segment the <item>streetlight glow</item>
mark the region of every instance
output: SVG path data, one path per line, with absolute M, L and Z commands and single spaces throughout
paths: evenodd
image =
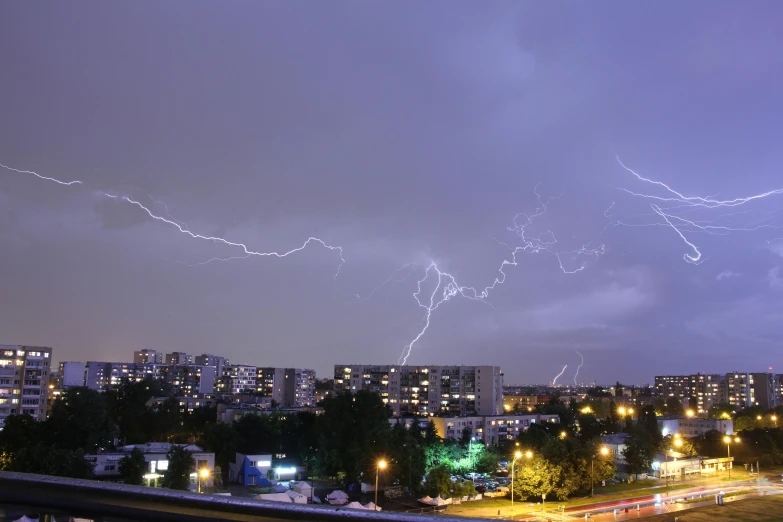
M 515 458 L 517 459 L 521 457 L 522 455 L 523 454 L 519 451 L 515 452 Z
M 693 410 L 689 409 L 686 413 L 687 417 L 693 417 L 695 414 Z
M 607 455 L 608 453 L 608 448 L 604 447 L 601 447 L 600 452 L 603 455 Z
M 533 455 L 531 451 L 527 451 L 525 454 L 526 458 L 532 458 Z
M 626 409 L 624 407 L 620 407 L 618 410 L 618 413 L 623 416 L 626 414 Z
M 378 461 L 378 468 L 381 469 L 385 469 L 387 465 L 386 461 L 385 460 L 382 460 Z
M 683 445 L 683 441 L 680 439 L 678 438 L 673 441 L 673 442 L 676 447 L 680 447 Z

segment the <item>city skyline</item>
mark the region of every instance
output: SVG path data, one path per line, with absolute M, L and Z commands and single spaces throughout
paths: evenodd
M 129 361 L 138 349 L 221 355 L 235 363 L 314 368 L 319 376 L 330 376 L 335 362 L 395 365 L 415 339 L 407 361 L 411 365 L 500 365 L 509 384 L 549 382 L 567 366 L 557 383 L 586 382 L 652 382 L 655 375 L 781 370 L 783 220 L 779 214 L 781 86 L 775 21 L 783 7 L 770 1 L 749 9 L 730 4 L 600 5 L 435 2 L 398 9 L 384 4 L 320 4 L 304 10 L 280 3 L 239 3 L 231 10 L 207 3 L 191 5 L 185 15 L 176 5 L 113 6 L 89 1 L 75 6 L 3 5 L 0 24 L 0 58 L 6 66 L 0 148 L 0 189 L 0 277 L 2 343 L 51 346 L 55 361 Z

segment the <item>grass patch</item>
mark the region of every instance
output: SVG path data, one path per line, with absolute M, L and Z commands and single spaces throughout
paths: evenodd
M 681 522 L 732 522 L 736 521 L 755 522 L 776 522 L 781 520 L 781 513 L 783 513 L 783 495 L 774 495 L 734 501 L 722 506 L 716 505 L 649 517 L 644 520 L 651 522 L 673 522 L 676 518 Z

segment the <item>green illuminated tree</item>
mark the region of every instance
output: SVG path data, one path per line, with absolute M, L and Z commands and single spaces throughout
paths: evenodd
M 518 461 L 513 486 L 515 495 L 519 498 L 536 499 L 541 499 L 545 496 L 549 496 L 555 493 L 558 498 L 563 499 L 568 498 L 563 489 L 557 490 L 561 478 L 562 470 L 561 466 L 554 464 L 540 456 L 536 455 L 522 462 Z
M 181 446 L 173 446 L 167 456 L 168 460 L 168 469 L 163 473 L 162 483 L 162 487 L 170 489 L 183 490 L 188 490 L 190 483 L 190 475 L 195 468 L 195 461 L 189 452 Z

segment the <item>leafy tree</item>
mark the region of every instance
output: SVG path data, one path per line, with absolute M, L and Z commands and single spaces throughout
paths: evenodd
M 478 445 L 481 450 L 476 458 L 474 458 L 474 467 L 476 472 L 481 473 L 486 473 L 488 474 L 495 473 L 499 467 L 500 457 L 496 452 L 484 449 L 482 445 Z
M 124 483 L 134 485 L 143 485 L 143 477 L 148 468 L 148 466 L 143 451 L 139 448 L 134 448 L 129 454 L 120 459 L 118 465 L 120 474 Z
M 637 426 L 643 427 L 651 437 L 654 446 L 658 446 L 662 440 L 662 435 L 657 420 L 656 410 L 652 405 L 647 405 L 642 408 L 639 414 Z
M 427 473 L 425 481 L 426 485 L 425 489 L 431 497 L 442 496 L 447 498 L 450 496 L 453 485 L 450 478 L 450 473 L 445 466 L 435 466 Z
M 59 448 L 73 450 L 80 449 L 86 452 L 94 452 L 109 445 L 116 432 L 109 422 L 103 398 L 99 392 L 83 387 L 74 387 L 66 390 L 52 405 L 50 416 L 44 423 L 43 434 L 50 444 Z
M 684 409 L 680 400 L 675 397 L 669 397 L 666 401 L 666 413 L 669 415 L 679 416 L 684 414 Z
M 655 453 L 656 446 L 654 440 L 646 429 L 638 427 L 631 431 L 626 442 L 626 447 L 623 452 L 623 456 L 627 463 L 631 472 L 637 475 L 637 479 L 639 473 L 645 473 L 651 468 Z
M 229 470 L 229 463 L 234 462 L 235 456 L 237 449 L 237 435 L 235 430 L 232 425 L 220 423 L 208 424 L 204 429 L 197 443 L 201 447 L 208 451 L 215 453 L 216 475 L 218 466 L 222 470 Z
M 167 456 L 168 460 L 168 468 L 164 472 L 162 479 L 162 487 L 170 489 L 181 490 L 188 490 L 190 483 L 190 474 L 195 468 L 196 463 L 191 454 L 182 446 L 173 445 Z
M 562 467 L 545 459 L 538 455 L 524 461 L 517 468 L 512 486 L 515 494 L 518 498 L 541 499 L 554 493 L 558 498 L 565 499 L 571 492 L 566 492 L 564 488 L 558 488 L 562 472 Z
M 617 381 L 615 387 L 615 396 L 617 397 L 621 397 L 623 396 L 624 388 L 622 384 L 621 385 L 619 381 Z
M 730 404 L 726 403 L 720 403 L 711 406 L 708 413 L 710 418 L 732 419 L 735 407 Z
M 195 409 L 191 412 L 184 414 L 183 425 L 185 431 L 193 437 L 198 437 L 209 424 L 213 424 L 217 422 L 217 406 L 202 406 Z

